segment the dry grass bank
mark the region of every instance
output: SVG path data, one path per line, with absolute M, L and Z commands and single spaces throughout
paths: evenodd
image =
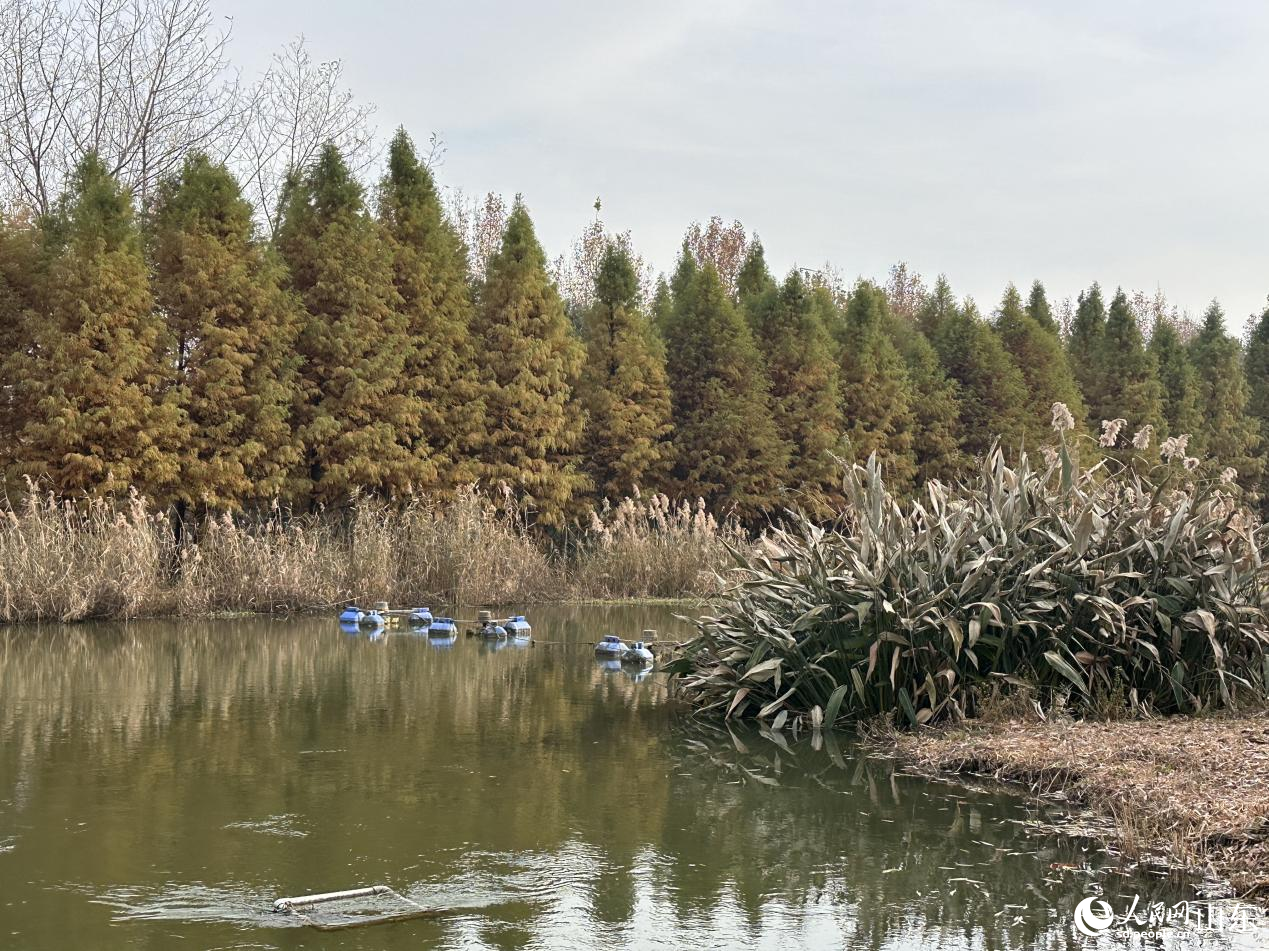
M 1256 715 L 1223 715 L 1125 721 L 1037 722 L 1017 719 L 969 724 L 885 737 L 899 755 L 923 771 L 982 774 L 1023 783 L 1037 793 L 1061 792 L 1113 820 L 1121 848 L 1126 855 L 1165 854 L 1176 863 L 1208 871 L 1231 882 L 1240 894 L 1265 899 L 1269 891 L 1269 716 L 1263 712 Z
M 327 609 L 350 600 L 419 603 L 495 604 L 530 601 L 711 596 L 718 586 L 717 571 L 730 561 L 726 545 L 744 543 L 744 534 L 732 524 L 719 524 L 699 506 L 675 504 L 663 496 L 629 500 L 593 513 L 588 524 L 554 545 L 531 528 L 527 514 L 477 491 L 467 490 L 444 502 L 422 497 L 392 504 L 361 498 L 344 511 L 299 516 L 277 507 L 253 516 L 218 516 L 187 527 L 179 543 L 168 516 L 150 513 L 141 498 L 75 504 L 35 491 L 0 512 L 0 622 L 250 612 L 280 613 Z

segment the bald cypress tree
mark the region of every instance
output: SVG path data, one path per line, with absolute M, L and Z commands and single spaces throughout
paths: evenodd
M 838 367 L 833 342 L 816 306 L 815 295 L 796 270 L 791 272 L 781 287 L 769 286 L 748 299 L 756 341 L 764 360 L 770 385 L 771 410 L 777 432 L 787 441 L 790 453 L 785 485 L 802 493 L 801 504 L 815 514 L 828 515 L 832 501 L 839 496 L 840 473 L 833 455 L 844 453 Z
M 1024 385 L 1025 401 L 1023 429 L 1028 445 L 1033 448 L 1051 440 L 1051 408 L 1055 402 L 1063 402 L 1075 417 L 1077 427 L 1083 424 L 1084 409 L 1079 388 L 1067 362 L 1067 357 L 1051 321 L 1045 326 L 1031 316 L 1016 288 L 1011 284 L 1007 288 L 1000 307 L 996 328 L 1006 349 L 1021 373 Z M 1042 312 L 1047 312 L 1047 302 L 1035 307 Z M 1043 287 L 1039 287 L 1039 299 L 1043 302 Z M 1033 288 L 1032 303 L 1036 305 L 1036 295 Z
M 405 318 L 408 344 L 404 358 L 403 381 L 418 403 L 419 418 L 408 445 L 422 467 L 435 474 L 433 482 L 421 487 L 445 492 L 479 477 L 478 450 L 484 429 L 484 393 L 477 375 L 477 361 L 469 330 L 474 312 L 466 268 L 466 254 L 460 238 L 445 218 L 436 185 L 429 169 L 420 162 L 409 136 L 399 129 L 390 144 L 387 171 L 379 186 L 378 212 L 401 315 Z
M 192 504 L 228 509 L 280 495 L 300 460 L 299 445 L 289 424 L 296 397 L 298 359 L 294 348 L 301 320 L 297 302 L 283 287 L 286 273 L 269 250 L 254 239 L 252 210 L 229 171 L 200 154 L 189 155 L 178 178 L 162 184 L 154 218 L 153 261 L 155 298 L 166 320 L 174 398 L 185 415 L 179 458 L 180 470 L 172 495 L 182 507 Z
M 670 401 L 664 347 L 647 318 L 638 311 L 638 278 L 627 250 L 611 241 L 605 250 L 596 274 L 593 303 L 583 316 L 582 333 L 587 358 L 578 385 L 578 400 L 586 415 L 586 467 L 598 494 L 616 500 L 631 494 L 639 487 L 659 490 L 664 486 L 669 464 Z
M 1131 429 L 1138 429 L 1149 423 L 1157 429 L 1166 427 L 1163 410 L 1163 389 L 1159 382 L 1154 356 L 1146 350 L 1138 324 L 1125 293 L 1120 288 L 1112 300 L 1103 333 L 1095 351 L 1094 361 L 1098 383 L 1094 391 L 1096 403 L 1089 399 L 1094 421 L 1123 418 Z
M 562 526 L 569 515 L 576 495 L 587 486 L 578 456 L 583 418 L 574 393 L 585 358 L 584 347 L 575 339 L 562 302 L 546 271 L 547 262 L 524 204 L 517 200 L 507 223 L 500 249 L 489 263 L 472 326 L 487 389 L 487 426 L 482 468 L 491 484 L 504 483 L 518 491 L 544 526 Z
M 937 278 L 934 288 L 922 299 L 916 313 L 916 325 L 932 343 L 938 338 L 944 325 L 958 315 L 959 307 L 949 282 L 943 274 Z
M 966 461 L 960 447 L 959 434 L 960 405 L 957 384 L 948 377 L 933 346 L 912 320 L 891 315 L 891 337 L 905 364 L 912 395 L 913 447 L 918 485 L 930 479 L 951 480 L 961 473 Z
M 163 324 L 155 311 L 142 244 L 129 195 L 92 153 L 80 163 L 58 211 L 48 224 L 44 256 L 34 293 L 37 303 L 23 332 L 28 348 L 14 355 L 11 377 L 14 399 L 23 416 L 18 434 L 22 453 L 20 469 L 35 478 L 45 478 L 58 491 L 73 495 L 119 493 L 133 486 L 162 502 L 177 476 L 181 413 L 161 392 Z
M 737 296 L 740 303 L 745 306 L 776 288 L 776 282 L 772 277 L 765 260 L 765 254 L 761 242 L 755 239 L 749 247 L 737 277 Z
M 1269 425 L 1269 307 L 1266 308 L 1252 326 L 1247 342 L 1244 361 L 1244 371 L 1249 390 L 1248 413 L 1264 425 Z
M 671 320 L 674 306 L 673 297 L 667 282 L 663 276 L 658 278 L 653 294 L 650 306 L 651 323 L 654 330 L 660 339 L 664 342 Z
M 303 303 L 306 317 L 297 344 L 303 360 L 300 401 L 296 416 L 305 459 L 295 488 L 300 495 L 321 503 L 341 502 L 360 489 L 391 497 L 437 481 L 435 463 L 421 459 L 413 450 L 420 435 L 421 403 L 404 373 L 411 342 L 378 224 L 367 213 L 362 190 L 334 145 L 325 146 L 312 166 L 286 187 L 276 243 L 290 271 L 291 285 Z
M 1163 396 L 1162 409 L 1166 427 L 1159 432 L 1161 436 L 1188 434 L 1194 436 L 1202 428 L 1202 418 L 1199 408 L 1198 378 L 1189 353 L 1172 322 L 1161 316 L 1156 319 L 1149 347 L 1150 352 L 1155 360 Z
M 730 512 L 753 524 L 780 504 L 779 487 L 787 468 L 789 449 L 773 424 L 769 402 L 769 384 L 750 327 L 731 300 L 712 264 L 701 267 L 681 259 L 673 281 L 674 306 L 670 321 L 667 352 L 674 427 L 674 465 L 671 478 L 678 491 L 685 496 L 703 498 L 713 511 Z
M 658 296 L 657 326 L 666 342 L 670 341 L 676 333 L 676 323 L 685 314 L 690 313 L 693 307 L 693 296 L 696 292 L 695 285 L 700 269 L 691 250 L 685 240 L 682 246 L 675 270 L 667 286 L 668 296 L 664 297 Z
M 1254 324 L 1248 337 L 1244 360 L 1244 371 L 1248 387 L 1247 414 L 1255 421 L 1260 441 L 1259 445 L 1262 458 L 1269 443 L 1269 306 Z M 1262 517 L 1269 513 L 1269 467 L 1265 467 L 1255 491 L 1259 498 Z
M 0 489 L 6 474 L 19 457 L 18 434 L 24 422 L 23 407 L 18 404 L 14 387 L 14 374 L 29 347 L 28 334 L 31 330 L 32 311 L 39 267 L 39 232 L 28 223 L 18 221 L 0 214 Z
M 874 452 L 884 468 L 892 491 L 903 492 L 912 487 L 918 470 L 913 438 L 916 425 L 913 410 L 914 397 L 903 361 L 889 336 L 890 319 L 885 293 L 872 283 L 861 281 L 853 290 L 847 305 L 841 340 L 841 407 L 851 457 L 861 462 Z
M 960 306 L 949 306 L 945 299 L 932 297 L 922 309 L 922 323 L 932 328 L 931 341 L 949 378 L 956 382 L 960 414 L 958 432 L 961 449 L 970 457 L 982 456 L 997 439 L 1008 450 L 1020 449 L 1026 433 L 1027 397 L 1024 379 L 995 330 L 982 318 L 973 302 L 968 299 Z M 937 308 L 937 317 L 930 312 Z
M 1060 329 L 1052 313 L 1044 286 L 1040 281 L 1036 279 L 1033 283 L 1026 306 L 1026 314 L 1043 329 L 1050 332 L 1055 336 L 1059 336 Z
M 1106 313 L 1100 286 L 1095 282 L 1087 291 L 1080 294 L 1067 345 L 1070 365 L 1081 391 L 1089 418 L 1089 429 L 1099 431 L 1101 420 L 1106 419 L 1103 405 L 1105 401 L 1102 357 L 1106 320 Z
M 1225 332 L 1223 311 L 1214 300 L 1205 313 L 1202 328 L 1189 347 L 1198 380 L 1198 401 L 1201 424 L 1191 443 L 1191 452 L 1213 459 L 1218 465 L 1235 466 L 1246 485 L 1257 484 L 1264 467 L 1263 459 L 1257 457 L 1260 440 L 1255 422 L 1249 413 L 1250 393 L 1244 371 L 1242 351 L 1238 342 Z

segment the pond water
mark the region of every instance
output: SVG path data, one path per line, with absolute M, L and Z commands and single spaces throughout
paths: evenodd
M 1099 886 L 1116 910 L 1126 910 L 1132 896 L 1169 903 L 1188 897 L 1183 886 L 1145 872 L 1107 872 L 1112 861 L 1081 839 L 1027 832 L 1034 820 L 1062 821 L 1009 791 L 936 783 L 902 773 L 843 738 L 804 739 L 701 727 L 670 703 L 662 677 L 604 668 L 587 646 L 609 630 L 628 637 L 649 626 L 676 637 L 686 630 L 670 606 L 527 606 L 538 644 L 497 650 L 473 637 L 442 645 L 405 632 L 377 638 L 342 633 L 334 619 L 187 621 L 15 629 L 0 634 L 0 948 L 64 949 L 779 948 L 1054 948 L 1142 946 L 1140 936 L 1080 938 L 1070 924 L 1075 905 Z M 327 933 L 270 910 L 276 897 L 383 883 L 442 917 Z M 1152 947 L 1260 947 L 1263 937 L 1168 928 Z

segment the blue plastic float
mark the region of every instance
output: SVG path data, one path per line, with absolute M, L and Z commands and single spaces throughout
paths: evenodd
M 601 656 L 609 656 L 619 658 L 624 654 L 627 648 L 618 636 L 610 634 L 605 636 L 596 644 L 595 651 L 596 655 Z

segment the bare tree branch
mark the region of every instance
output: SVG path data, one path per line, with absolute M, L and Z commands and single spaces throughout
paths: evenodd
M 275 226 L 281 188 L 289 171 L 311 162 L 325 143 L 334 141 L 355 173 L 363 171 L 375 160 L 374 131 L 368 124 L 374 108 L 357 102 L 350 91 L 343 88 L 342 64 L 338 61 L 314 62 L 301 35 L 276 54 L 270 67 L 250 95 L 245 130 L 232 162 L 270 232 Z

